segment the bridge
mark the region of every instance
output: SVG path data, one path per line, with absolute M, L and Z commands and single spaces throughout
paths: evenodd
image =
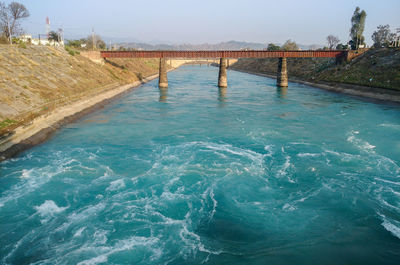
M 102 58 L 160 58 L 159 77 L 159 87 L 164 88 L 168 87 L 168 83 L 165 59 L 213 59 L 217 58 L 220 59 L 219 69 L 218 86 L 222 88 L 227 87 L 227 59 L 250 58 L 278 58 L 277 83 L 278 87 L 288 87 L 287 64 L 287 58 L 335 58 L 338 60 L 347 60 L 348 55 L 348 51 L 344 50 L 340 50 L 318 51 L 314 50 L 294 51 L 263 51 L 259 50 L 253 51 L 248 51 L 244 50 L 236 51 L 229 50 L 227 51 L 101 51 L 100 54 Z

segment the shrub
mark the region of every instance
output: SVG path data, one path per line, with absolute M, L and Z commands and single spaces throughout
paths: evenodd
M 12 37 L 12 43 L 15 44 L 19 44 L 23 43 L 21 39 L 14 37 Z
M 10 125 L 15 123 L 17 121 L 10 119 L 6 119 L 1 122 L 0 123 L 0 129 L 4 128 Z
M 75 55 L 75 51 L 70 48 L 69 46 L 65 46 L 65 50 L 72 56 L 74 56 Z

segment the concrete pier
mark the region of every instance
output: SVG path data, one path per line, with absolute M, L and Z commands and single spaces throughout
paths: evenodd
M 288 87 L 288 83 L 287 68 L 287 59 L 285 58 L 279 58 L 277 76 L 277 86 L 280 87 Z
M 167 88 L 168 86 L 167 71 L 166 66 L 166 62 L 164 58 L 160 58 L 159 75 L 159 88 Z
M 167 103 L 168 90 L 169 89 L 164 87 L 160 87 L 159 92 L 159 102 L 165 103 L 166 101 Z
M 226 88 L 227 86 L 227 59 L 225 58 L 220 58 L 219 73 L 218 83 L 218 87 L 222 88 Z
M 227 88 L 225 87 L 220 87 L 218 92 L 219 92 L 218 96 L 218 100 L 221 102 L 225 102 L 226 100 Z

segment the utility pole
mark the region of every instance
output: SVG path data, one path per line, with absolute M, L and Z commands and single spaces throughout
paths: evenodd
M 94 28 L 92 28 L 92 48 L 94 51 L 96 47 L 95 40 Z

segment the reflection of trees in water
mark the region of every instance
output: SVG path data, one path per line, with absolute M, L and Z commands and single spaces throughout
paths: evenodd
M 163 103 L 167 102 L 168 90 L 168 88 L 160 88 L 159 91 L 160 94 L 159 98 L 159 102 L 163 102 Z

